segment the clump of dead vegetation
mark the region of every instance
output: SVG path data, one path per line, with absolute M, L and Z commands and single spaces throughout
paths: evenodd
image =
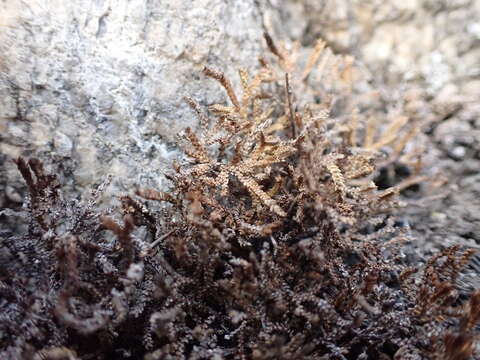
M 472 255 L 472 251 L 451 246 L 419 266 L 406 263 L 401 244 L 411 240 L 407 228 L 398 225 L 391 211 L 399 206 L 398 193 L 427 179 L 421 172 L 421 150 L 409 145 L 421 126 L 396 113 L 386 122 L 352 94 L 355 77 L 353 58 L 335 56 L 320 40 L 302 62 L 295 47 L 289 52 L 266 35 L 266 42 L 272 55 L 260 59 L 259 70 L 254 74 L 239 70 L 242 93 L 238 94 L 223 73 L 206 67 L 203 74 L 218 82 L 228 95 L 229 104 L 214 104 L 205 109 L 192 98 L 184 99 L 199 118 L 199 133 L 186 128 L 179 141 L 188 158 L 167 175 L 174 185 L 174 192 L 165 193 L 152 189 L 136 189 L 135 195 L 121 196 L 121 212 L 96 210 L 96 202 L 107 182 L 94 192 L 88 204 L 64 199 L 56 176 L 45 173 L 40 160 L 16 160 L 29 191 L 24 210 L 29 229 L 25 234 L 4 236 L 1 243 L 0 282 L 0 349 L 2 357 L 12 359 L 271 359 L 420 359 L 425 358 L 468 359 L 474 352 L 475 327 L 480 313 L 479 293 L 475 293 L 465 302 L 460 301 L 455 287 L 459 274 Z M 408 169 L 408 176 L 385 186 L 388 172 L 401 166 Z M 160 212 L 149 211 L 149 202 L 166 204 Z

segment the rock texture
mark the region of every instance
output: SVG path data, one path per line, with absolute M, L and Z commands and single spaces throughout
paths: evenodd
M 232 79 L 236 78 L 235 68 L 241 67 L 255 67 L 262 46 L 263 24 L 254 0 L 225 1 L 221 0 L 177 1 L 113 0 L 91 0 L 67 2 L 61 0 L 25 2 L 9 0 L 0 3 L 0 156 L 0 208 L 21 202 L 21 184 L 17 170 L 10 160 L 21 155 L 39 157 L 47 163 L 61 162 L 63 166 L 62 177 L 72 191 L 82 193 L 109 174 L 113 175 L 112 192 L 131 190 L 132 185 L 140 184 L 163 188 L 167 185 L 162 175 L 177 155 L 174 138 L 183 129 L 196 124 L 195 114 L 183 103 L 182 96 L 189 95 L 206 104 L 222 101 L 223 93 L 215 82 L 200 74 L 204 65 L 226 70 Z
M 451 82 L 461 82 L 465 84 L 479 76 L 480 42 L 480 2 L 470 0 L 394 0 L 390 1 L 372 0 L 365 1 L 302 0 L 286 2 L 273 1 L 280 15 L 273 17 L 283 19 L 280 23 L 273 22 L 277 28 L 281 28 L 292 36 L 306 43 L 312 43 L 320 36 L 338 51 L 355 55 L 357 59 L 366 63 L 370 69 L 375 70 L 378 78 L 382 80 L 405 81 L 425 82 L 430 93 L 435 93 Z M 463 91 L 472 93 L 473 85 L 468 85 Z

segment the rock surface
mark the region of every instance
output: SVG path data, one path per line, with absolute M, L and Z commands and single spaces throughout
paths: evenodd
M 375 71 L 377 79 L 384 82 L 388 80 L 396 82 L 407 81 L 425 84 L 430 94 L 434 94 L 453 82 L 461 85 L 459 90 L 472 94 L 473 87 L 478 92 L 480 69 L 480 2 L 469 0 L 394 0 L 390 1 L 372 0 L 366 1 L 306 0 L 282 2 L 277 0 L 272 2 L 277 4 L 276 9 L 281 14 L 272 17 L 282 19 L 279 23 L 272 22 L 277 28 L 281 28 L 291 36 L 307 44 L 312 43 L 319 37 L 324 38 L 337 51 L 351 54 Z
M 48 163 L 62 163 L 62 179 L 73 192 L 84 193 L 108 174 L 113 174 L 112 192 L 131 190 L 136 183 L 165 189 L 166 183 L 162 174 L 178 154 L 175 143 L 176 135 L 188 126 L 195 127 L 196 121 L 193 112 L 183 103 L 182 96 L 189 95 L 204 104 L 224 101 L 224 94 L 217 84 L 200 73 L 204 65 L 224 70 L 234 81 L 238 67 L 255 68 L 262 44 L 263 22 L 254 0 L 225 1 L 215 0 L 151 2 L 142 0 L 89 0 L 77 2 L 54 1 L 44 2 L 22 2 L 7 0 L 0 4 L 0 124 L 0 208 L 19 202 L 22 183 L 11 159 L 20 156 L 36 156 Z

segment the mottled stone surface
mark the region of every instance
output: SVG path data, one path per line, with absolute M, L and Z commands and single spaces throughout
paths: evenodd
M 197 120 L 181 99 L 187 94 L 206 104 L 222 101 L 225 96 L 217 84 L 200 73 L 204 65 L 226 70 L 230 78 L 236 78 L 235 70 L 240 67 L 255 67 L 262 44 L 262 19 L 253 0 L 144 1 L 140 0 L 25 1 L 7 0 L 0 3 L 0 161 L 0 208 L 20 200 L 19 191 L 23 186 L 15 167 L 9 160 L 21 155 L 39 157 L 48 163 L 61 163 L 60 176 L 70 190 L 81 194 L 110 174 L 114 176 L 110 192 L 131 190 L 132 185 L 142 184 L 161 188 L 166 186 L 162 173 L 170 167 L 172 159 L 179 155 L 175 142 L 176 135 L 187 126 L 195 126 Z
M 361 1 L 327 0 L 323 1 L 311 0 L 287 1 L 271 0 L 280 15 L 272 16 L 282 22 L 271 21 L 275 27 L 282 29 L 293 37 L 305 43 L 312 43 L 319 37 L 323 37 L 336 51 L 352 54 L 374 71 L 379 80 L 394 82 L 408 81 L 425 84 L 426 88 L 432 95 L 452 82 L 463 84 L 460 89 L 471 94 L 473 90 L 478 91 L 478 81 L 480 73 L 480 2 L 469 0 L 371 0 Z M 470 84 L 474 79 L 478 79 L 475 84 Z

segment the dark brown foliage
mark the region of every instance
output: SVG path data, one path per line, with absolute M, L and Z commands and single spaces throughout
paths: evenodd
M 185 99 L 200 119 L 200 135 L 187 128 L 181 140 L 189 161 L 174 165 L 174 173 L 167 175 L 176 188 L 170 195 L 151 189 L 137 189 L 136 196 L 121 196 L 121 211 L 102 213 L 95 208 L 103 186 L 96 190 L 87 204 L 64 199 L 56 176 L 46 174 L 40 160 L 16 160 L 29 191 L 24 214 L 28 232 L 1 239 L 0 286 L 0 357 L 10 359 L 264 359 L 467 359 L 474 354 L 475 327 L 480 317 L 480 295 L 476 291 L 467 301 L 461 302 L 456 291 L 458 276 L 473 252 L 451 246 L 415 268 L 405 261 L 401 245 L 409 239 L 408 228 L 397 226 L 391 211 L 399 204 L 396 195 L 406 187 L 427 180 L 420 173 L 419 161 L 404 148 L 415 132 L 404 117 L 396 117 L 385 127 L 378 127 L 361 111 L 352 109 L 350 116 L 331 118 L 333 89 L 318 89 L 324 102 L 304 107 L 293 91 L 297 85 L 308 93 L 310 75 L 327 67 L 323 52 L 326 44 L 319 41 L 302 70 L 297 70 L 295 58 L 266 35 L 267 44 L 280 64 L 262 57 L 259 72 L 251 78 L 245 70 L 240 71 L 243 94 L 239 97 L 223 73 L 205 67 L 204 73 L 221 84 L 233 104 L 210 106 L 211 120 L 193 99 Z M 412 176 L 390 187 L 378 187 L 374 179 L 380 169 L 401 163 L 412 168 Z M 331 75 L 349 91 L 353 59 L 337 58 Z M 149 200 L 166 204 L 161 213 L 152 213 L 148 207 Z M 387 158 L 378 156 L 383 148 L 389 149 Z

